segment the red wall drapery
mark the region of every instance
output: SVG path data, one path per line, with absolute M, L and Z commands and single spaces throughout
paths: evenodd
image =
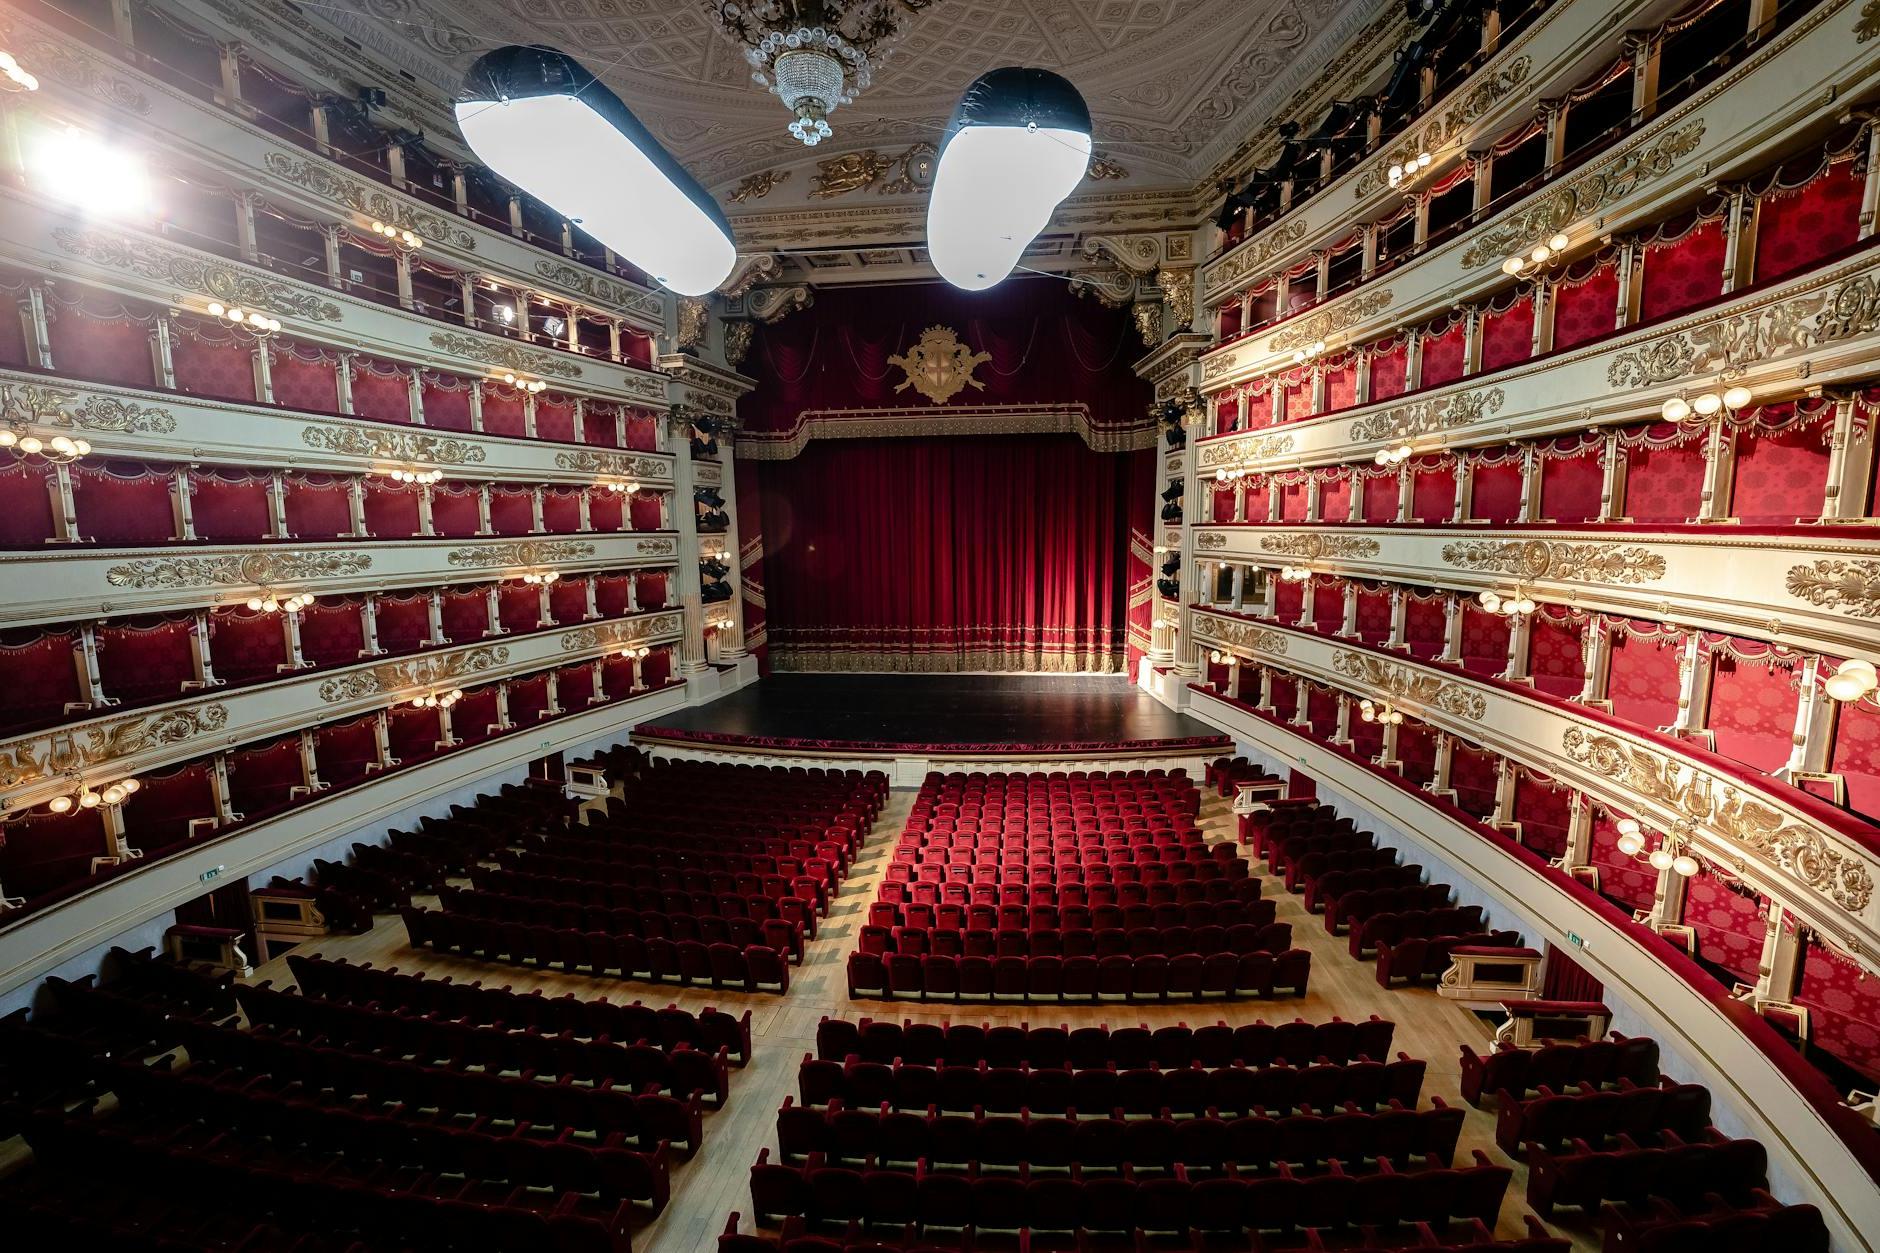
M 1015 436 L 976 440 L 914 439 L 815 442 L 793 461 L 764 463 L 760 477 L 767 550 L 769 629 L 773 663 L 784 669 L 1112 671 L 1122 668 L 1126 574 L 1129 458 L 1091 453 L 1075 436 Z

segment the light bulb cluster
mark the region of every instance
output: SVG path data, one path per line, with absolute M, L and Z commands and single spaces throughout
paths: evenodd
M 1824 683 L 1824 690 L 1829 697 L 1839 702 L 1851 702 L 1856 701 L 1874 691 L 1880 683 L 1874 663 L 1861 659 L 1849 659 L 1841 663 L 1834 674 Z
M 11 91 L 36 91 L 40 85 L 38 79 L 21 67 L 13 55 L 0 49 L 0 90 Z
M 645 645 L 628 645 L 621 648 L 616 655 L 635 662 L 642 661 L 650 656 L 652 649 Z
M 140 782 L 133 778 L 125 778 L 110 783 L 101 788 L 95 788 L 88 784 L 81 784 L 77 791 L 71 794 L 57 796 L 48 801 L 46 807 L 53 814 L 64 814 L 76 809 L 93 809 L 101 807 L 117 807 L 142 788 Z
M 386 476 L 395 482 L 426 485 L 440 481 L 444 473 L 436 468 L 420 471 L 399 468 L 387 472 Z
M 1382 467 L 1400 464 L 1408 459 L 1412 454 L 1412 449 L 1409 443 L 1405 442 L 1386 449 L 1381 449 L 1374 454 L 1374 464 Z
M 1216 482 L 1225 482 L 1236 481 L 1255 472 L 1249 467 L 1242 465 L 1229 467 L 1225 466 L 1217 469 L 1215 476 Z
M 409 703 L 413 708 L 448 708 L 459 702 L 463 696 L 462 690 L 454 688 L 444 693 L 430 693 L 412 698 Z
M 1209 651 L 1208 660 L 1215 664 L 1229 664 L 1239 660 L 1235 655 L 1224 650 L 1217 649 Z
M 258 596 L 249 598 L 246 602 L 246 606 L 250 611 L 270 613 L 281 612 L 291 615 L 296 615 L 313 603 L 315 598 L 311 593 L 298 593 L 288 596 L 281 596 L 272 592 L 265 592 Z
M 1512 617 L 1530 615 L 1536 611 L 1537 603 L 1523 592 L 1518 590 L 1505 595 L 1488 588 L 1477 595 L 1477 599 L 1482 608 L 1491 613 L 1497 613 Z
M 511 372 L 507 372 L 502 376 L 505 383 L 525 392 L 532 393 L 538 393 L 545 389 L 547 385 L 543 380 L 531 380 Z
M 1292 361 L 1295 365 L 1310 362 L 1323 355 L 1328 350 L 1328 343 L 1322 339 L 1293 352 Z
M 209 314 L 232 326 L 241 328 L 257 335 L 266 335 L 281 331 L 282 323 L 277 319 L 254 310 L 245 310 L 238 306 L 226 306 L 216 301 L 209 301 L 206 306 Z
M 1283 581 L 1292 582 L 1302 582 L 1313 576 L 1310 567 L 1289 565 L 1281 567 L 1278 575 Z
M 1688 878 L 1696 874 L 1700 868 L 1700 863 L 1688 850 L 1683 837 L 1665 833 L 1653 850 L 1643 858 L 1655 871 L 1671 870 L 1680 876 Z M 1641 825 L 1636 819 L 1626 818 L 1618 821 L 1616 828 L 1619 834 L 1616 846 L 1620 854 L 1638 859 L 1648 840 Z
M 1380 703 L 1364 697 L 1360 702 L 1359 708 L 1362 721 L 1385 726 L 1402 724 L 1405 715 L 1387 702 Z
M 424 240 L 414 232 L 375 219 L 370 225 L 373 232 L 382 236 L 402 247 L 415 250 L 424 247 Z
M 616 494 L 633 495 L 640 491 L 640 484 L 635 480 L 627 480 L 623 481 L 609 481 L 604 484 L 605 489 Z
M 0 449 L 12 450 L 23 456 L 40 456 L 53 463 L 70 464 L 89 454 L 93 448 L 88 440 L 58 434 L 46 438 L 21 429 L 0 428 Z
M 1529 253 L 1513 255 L 1504 260 L 1501 267 L 1504 273 L 1513 276 L 1546 264 L 1550 261 L 1558 258 L 1571 244 L 1570 237 L 1564 233 L 1557 233 L 1544 243 L 1536 245 Z
M 1416 156 L 1400 163 L 1394 163 L 1387 169 L 1387 180 L 1390 187 L 1395 188 L 1428 168 L 1433 163 L 1433 157 L 1428 151 L 1422 151 Z
M 1749 406 L 1755 398 L 1750 389 L 1739 384 L 1717 391 L 1707 391 L 1691 397 L 1677 396 L 1666 400 L 1661 408 L 1661 416 L 1668 422 L 1683 422 L 1693 417 L 1707 419 L 1726 409 L 1732 414 Z
M 521 581 L 526 584 L 535 585 L 548 585 L 557 582 L 561 576 L 559 572 L 553 570 L 544 572 L 531 572 L 521 575 Z

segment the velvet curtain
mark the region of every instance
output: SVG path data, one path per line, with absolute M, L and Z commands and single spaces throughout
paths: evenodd
M 978 440 L 914 439 L 815 442 L 795 460 L 763 464 L 760 478 L 768 572 L 769 632 L 773 665 L 794 670 L 1115 671 L 1122 669 L 1131 459 L 1092 452 L 1071 436 L 1010 436 Z

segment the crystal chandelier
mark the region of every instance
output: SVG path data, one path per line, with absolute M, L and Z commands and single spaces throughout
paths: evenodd
M 875 56 L 899 33 L 903 14 L 922 11 L 936 0 L 707 0 L 720 27 L 743 45 L 757 84 L 771 89 L 797 117 L 788 130 L 806 145 L 814 146 L 833 133 L 826 116 L 871 84 Z

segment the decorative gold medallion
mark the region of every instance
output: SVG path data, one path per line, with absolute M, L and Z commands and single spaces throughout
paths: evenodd
M 977 366 L 992 359 L 987 352 L 975 353 L 959 340 L 956 332 L 948 327 L 934 326 L 925 330 L 917 343 L 907 353 L 889 356 L 889 362 L 902 368 L 908 377 L 894 389 L 899 393 L 911 386 L 934 403 L 943 404 L 967 387 L 983 390 L 984 385 L 972 376 Z

